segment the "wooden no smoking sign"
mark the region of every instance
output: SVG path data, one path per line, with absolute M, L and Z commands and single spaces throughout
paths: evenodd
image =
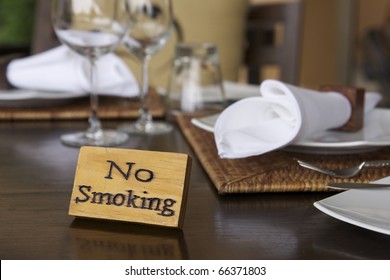
M 191 158 L 184 154 L 134 150 L 94 147 L 82 147 L 80 151 L 69 211 L 69 215 L 84 217 L 143 223 L 171 227 L 181 227 L 183 222 L 191 167 Z

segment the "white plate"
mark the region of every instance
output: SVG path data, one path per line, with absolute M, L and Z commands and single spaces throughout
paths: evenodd
M 89 95 L 86 93 L 81 93 L 59 92 L 49 92 L 30 90 L 14 89 L 9 90 L 0 90 L 0 107 L 38 107 L 51 106 L 62 105 L 68 103 L 74 99 L 84 97 Z
M 385 234 L 390 235 L 390 188 L 388 189 L 358 190 L 349 190 L 322 200 L 315 202 L 314 206 L 326 214 L 345 222 L 367 229 Z M 390 177 L 385 178 L 377 181 L 377 183 L 381 183 L 390 184 Z
M 319 133 L 308 139 L 293 144 L 285 148 L 287 150 L 297 152 L 331 154 L 345 154 L 365 152 L 373 150 L 390 145 L 390 109 L 376 108 L 365 116 L 365 121 L 363 129 L 357 132 L 326 131 Z M 191 122 L 201 128 L 212 132 L 214 125 L 218 115 L 195 119 Z
M 316 134 L 310 138 L 295 144 L 297 146 L 313 147 L 332 148 L 358 147 L 363 146 L 381 146 L 390 145 L 390 128 L 389 124 L 390 120 L 390 109 L 376 108 L 365 116 L 365 121 L 363 129 L 357 132 L 353 132 L 327 131 Z

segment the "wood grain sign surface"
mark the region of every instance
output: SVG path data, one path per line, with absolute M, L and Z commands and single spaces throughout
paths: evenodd
M 181 227 L 183 222 L 191 167 L 191 158 L 184 154 L 135 150 L 97 147 L 81 147 L 79 156 L 69 210 L 69 214 L 75 216 L 133 222 L 171 227 Z

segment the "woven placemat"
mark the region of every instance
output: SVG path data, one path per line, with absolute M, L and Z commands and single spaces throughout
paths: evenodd
M 90 104 L 88 96 L 71 100 L 70 100 L 64 104 L 51 106 L 36 107 L 0 107 L 0 120 L 60 120 L 87 119 L 89 116 Z M 100 96 L 98 110 L 99 118 L 106 119 L 138 118 L 139 113 L 140 103 L 138 98 L 129 99 L 129 98 L 116 97 Z M 147 105 L 151 113 L 155 117 L 162 117 L 165 112 L 161 97 L 161 96 L 152 90 L 147 101 Z
M 349 179 L 338 179 L 303 168 L 296 163 L 296 159 L 299 159 L 330 168 L 342 168 L 356 165 L 363 161 L 369 160 L 390 159 L 390 147 L 370 152 L 364 153 L 345 155 L 327 155 L 295 153 L 280 150 L 257 156 L 240 159 L 221 159 L 219 158 L 214 140 L 213 134 L 197 127 L 191 124 L 191 117 L 179 116 L 178 121 L 180 128 L 193 149 L 199 160 L 215 186 L 219 194 L 236 193 L 295 192 L 310 192 L 335 191 L 326 187 L 326 183 L 335 182 L 370 182 L 390 175 L 390 167 L 372 168 L 366 168 L 356 177 Z

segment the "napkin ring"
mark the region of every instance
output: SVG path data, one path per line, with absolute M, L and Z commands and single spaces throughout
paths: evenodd
M 364 122 L 364 112 L 365 88 L 359 88 L 343 86 L 338 86 L 324 85 L 319 87 L 319 91 L 324 92 L 337 92 L 343 95 L 347 98 L 351 105 L 352 111 L 351 115 L 349 119 L 345 124 L 335 130 L 351 132 L 357 131 L 363 128 Z

